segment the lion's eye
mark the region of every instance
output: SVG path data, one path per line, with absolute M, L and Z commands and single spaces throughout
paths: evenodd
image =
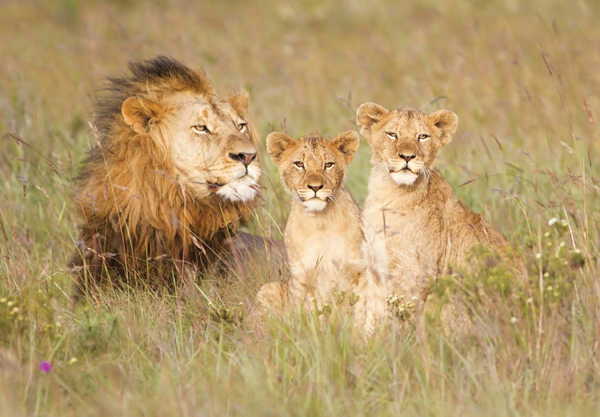
M 205 125 L 195 125 L 197 126 L 192 126 L 192 130 L 196 133 L 200 134 L 201 133 L 211 133 Z
M 324 164 L 325 169 L 329 169 L 333 167 L 334 163 L 332 162 L 328 162 Z
M 419 134 L 417 138 L 418 138 L 419 141 L 425 141 L 431 137 L 427 134 Z
M 393 132 L 386 132 L 387 136 L 392 139 L 396 139 L 397 138 L 397 134 Z
M 300 161 L 296 161 L 295 163 L 294 161 L 294 165 L 299 169 L 303 169 L 304 167 L 304 163 Z
M 239 123 L 237 127 L 240 132 L 244 132 L 245 131 L 247 127 L 247 123 L 243 122 L 245 123 Z

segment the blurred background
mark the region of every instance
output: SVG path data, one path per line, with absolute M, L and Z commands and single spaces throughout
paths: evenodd
M 284 129 L 296 137 L 316 130 L 332 135 L 346 129 L 355 129 L 354 110 L 364 101 L 374 101 L 389 108 L 408 105 L 427 112 L 442 108 L 452 109 L 459 115 L 459 130 L 452 144 L 442 151 L 438 165 L 456 186 L 478 178 L 483 178 L 458 190 L 477 209 L 495 218 L 500 201 L 506 211 L 519 206 L 511 196 L 524 192 L 543 203 L 530 205 L 532 213 L 552 205 L 548 195 L 533 196 L 536 184 L 553 172 L 569 183 L 568 171 L 580 176 L 582 167 L 570 152 L 598 155 L 598 134 L 589 118 L 600 111 L 599 3 L 594 1 L 512 0 L 458 2 L 447 0 L 402 2 L 322 1 L 97 1 L 60 0 L 3 1 L 0 7 L 0 119 L 4 222 L 12 224 L 14 215 L 25 215 L 24 205 L 34 204 L 39 195 L 34 186 L 45 186 L 59 206 L 69 198 L 62 187 L 65 178 L 51 174 L 37 152 L 56 163 L 59 158 L 71 174 L 90 145 L 89 123 L 93 115 L 93 99 L 106 76 L 123 74 L 128 62 L 165 54 L 195 66 L 202 66 L 222 95 L 232 88 L 250 91 L 252 120 L 263 137 L 273 129 Z M 349 174 L 349 185 L 359 201 L 364 197 L 369 151 L 365 145 Z M 6 134 L 15 133 L 34 149 L 20 146 Z M 21 187 L 26 183 L 32 193 L 23 199 Z M 522 221 L 505 225 L 507 235 Z M 523 191 L 523 176 L 534 184 Z M 38 213 L 42 222 L 53 214 Z M 510 221 L 505 215 L 493 220 Z
M 264 138 L 271 129 L 283 129 L 295 137 L 317 130 L 330 136 L 346 129 L 355 129 L 354 110 L 364 101 L 374 101 L 389 108 L 408 105 L 427 112 L 442 108 L 454 109 L 460 120 L 457 138 L 442 152 L 438 165 L 457 185 L 482 177 L 462 190 L 480 212 L 522 190 L 522 176 L 535 184 L 554 172 L 569 181 L 567 173 L 582 174 L 569 149 L 597 154 L 599 137 L 589 116 L 600 112 L 600 62 L 598 18 L 600 14 L 600 2 L 580 0 L 572 2 L 546 0 L 453 1 L 305 1 L 100 1 L 56 0 L 4 1 L 0 7 L 0 130 L 2 134 L 3 202 L 20 205 L 29 202 L 20 195 L 23 181 L 33 190 L 37 186 L 54 187 L 65 178 L 55 178 L 36 153 L 75 168 L 90 145 L 89 123 L 93 116 L 93 98 L 107 76 L 120 76 L 129 62 L 164 54 L 204 69 L 222 95 L 232 88 L 250 91 L 252 120 Z M 369 151 L 365 145 L 349 174 L 349 185 L 359 201 L 364 197 Z M 14 132 L 34 149 L 26 149 L 5 135 Z M 69 196 L 52 193 L 58 205 Z M 509 235 L 514 224 L 505 228 Z M 542 207 L 531 205 L 534 212 Z
M 75 223 L 71 213 L 72 182 L 88 149 L 95 143 L 89 124 L 93 119 L 93 98 L 103 86 L 105 77 L 123 75 L 128 63 L 163 54 L 204 69 L 222 96 L 232 89 L 250 91 L 250 117 L 263 139 L 272 130 L 283 130 L 296 137 L 315 131 L 328 135 L 355 128 L 355 110 L 362 102 L 373 101 L 390 108 L 408 105 L 429 112 L 442 108 L 452 109 L 459 117 L 458 132 L 436 162 L 463 202 L 485 215 L 508 237 L 527 261 L 534 282 L 542 276 L 542 254 L 561 244 L 585 257 L 585 268 L 571 272 L 583 281 L 589 315 L 596 314 L 598 263 L 600 204 L 599 160 L 600 150 L 600 2 L 593 0 L 505 0 L 325 1 L 309 0 L 205 1 L 155 0 L 151 1 L 3 0 L 0 6 L 0 288 L 7 295 L 28 286 L 55 290 L 61 306 L 67 306 L 70 282 L 64 267 L 73 247 Z M 279 236 L 289 206 L 272 163 L 265 154 L 263 142 L 264 202 L 249 230 Z M 371 154 L 364 139 L 347 177 L 348 187 L 360 204 L 364 201 Z M 551 234 L 548 223 L 553 217 L 565 222 L 565 234 Z M 252 298 L 259 283 L 236 294 L 235 300 Z M 598 336 L 590 329 L 589 338 Z

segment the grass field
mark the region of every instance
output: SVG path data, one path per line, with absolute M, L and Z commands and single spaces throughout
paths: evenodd
M 594 0 L 400 1 L 190 1 L 4 0 L 0 8 L 0 415 L 448 415 L 600 415 L 600 69 L 600 3 Z M 461 276 L 470 292 L 464 298 L 476 319 L 477 331 L 465 338 L 444 337 L 434 316 L 423 326 L 406 330 L 392 322 L 365 343 L 343 318 L 326 323 L 309 316 L 271 322 L 261 330 L 244 319 L 258 289 L 268 278 L 262 273 L 250 279 L 204 280 L 192 296 L 162 296 L 146 292 L 108 296 L 105 303 L 73 308 L 69 300 L 72 282 L 65 266 L 74 245 L 76 227 L 71 202 L 73 182 L 85 153 L 94 142 L 90 127 L 93 97 L 107 75 L 120 75 L 128 61 L 144 59 L 163 53 L 190 64 L 203 66 L 219 91 L 240 87 L 251 92 L 251 118 L 263 138 L 273 129 L 284 129 L 295 137 L 317 130 L 330 135 L 355 127 L 355 108 L 364 101 L 374 101 L 389 108 L 408 105 L 427 111 L 448 108 L 459 114 L 459 127 L 453 142 L 442 151 L 437 164 L 463 201 L 484 214 L 511 240 L 528 265 L 529 283 L 520 287 L 485 258 L 473 262 L 481 267 L 476 274 Z M 265 200 L 249 230 L 255 233 L 279 235 L 289 203 L 263 147 Z M 370 153 L 364 140 L 346 178 L 349 189 L 360 203 L 365 199 Z M 47 374 L 39 369 L 44 360 L 53 366 Z M 446 294 L 456 291 L 451 278 Z

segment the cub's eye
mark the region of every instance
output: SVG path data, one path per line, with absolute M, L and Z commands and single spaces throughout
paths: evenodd
M 329 169 L 333 167 L 334 163 L 332 162 L 328 162 L 324 164 L 325 169 Z
M 420 141 L 427 141 L 425 140 L 429 139 L 430 135 L 426 134 L 419 134 L 417 138 Z
M 245 123 L 239 123 L 237 127 L 240 132 L 244 132 L 247 128 L 247 123 L 243 122 Z
M 196 133 L 200 134 L 201 133 L 211 133 L 205 125 L 195 125 L 197 126 L 192 126 L 192 130 Z
M 304 163 L 300 161 L 295 161 L 297 162 L 294 162 L 295 167 L 297 167 L 299 169 L 303 169 L 304 167 Z
M 397 134 L 393 132 L 386 132 L 387 136 L 392 139 L 396 139 L 397 138 Z

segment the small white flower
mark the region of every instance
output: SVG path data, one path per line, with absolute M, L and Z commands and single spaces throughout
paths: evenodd
M 536 259 L 541 259 L 542 257 L 542 253 L 537 253 L 536 255 Z
M 568 222 L 564 219 L 562 221 L 561 219 L 561 224 L 563 227 L 567 227 L 568 226 Z
M 565 246 L 565 242 L 563 241 L 564 242 L 560 242 L 559 247 L 561 247 L 561 248 Z
M 559 219 L 555 217 L 551 218 L 548 222 L 549 227 L 550 226 L 552 226 L 556 223 L 559 222 Z
M 544 278 L 548 278 L 550 276 L 549 272 L 545 272 L 543 275 Z
M 517 318 L 513 316 L 512 318 L 511 316 L 510 322 L 514 324 L 515 323 L 519 320 Z

